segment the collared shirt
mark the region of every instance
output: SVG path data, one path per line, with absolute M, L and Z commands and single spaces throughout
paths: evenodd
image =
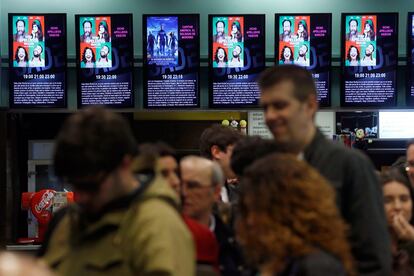
M 214 231 L 216 227 L 216 220 L 214 216 L 215 215 L 210 215 L 210 220 L 209 227 L 210 231 L 214 233 Z

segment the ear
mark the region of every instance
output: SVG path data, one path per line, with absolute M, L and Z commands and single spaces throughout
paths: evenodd
M 221 159 L 221 152 L 222 152 L 220 148 L 216 145 L 212 145 L 210 149 L 211 155 L 212 156 L 214 160 L 218 160 Z
M 312 114 L 312 118 L 314 118 L 319 107 L 318 101 L 317 100 L 317 96 L 315 95 L 310 95 L 307 100 L 306 104 L 310 113 Z

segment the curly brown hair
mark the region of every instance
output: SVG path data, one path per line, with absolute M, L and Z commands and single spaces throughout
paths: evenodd
M 332 254 L 342 262 L 349 275 L 354 275 L 353 264 L 350 248 L 346 238 L 347 227 L 340 216 L 335 203 L 335 194 L 332 188 L 324 178 L 315 170 L 304 162 L 297 160 L 296 156 L 286 154 L 276 153 L 258 160 L 245 170 L 241 183 L 239 207 L 240 215 L 237 224 L 238 237 L 246 252 L 247 257 L 256 265 L 268 265 L 275 272 L 279 272 L 283 269 L 288 258 L 302 257 L 315 251 L 321 249 Z

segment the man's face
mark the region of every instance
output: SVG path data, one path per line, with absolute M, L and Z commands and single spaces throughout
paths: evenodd
M 41 55 L 42 51 L 41 45 L 40 47 L 38 44 L 38 47 L 37 45 L 33 51 L 33 55 L 36 57 L 39 57 Z
M 219 163 L 219 164 L 223 171 L 224 175 L 226 179 L 233 179 L 237 177 L 236 175 L 231 168 L 231 157 L 233 152 L 234 146 L 235 145 L 228 145 L 225 152 L 220 150 L 218 150 L 217 156 L 212 157 Z
M 84 25 L 84 35 L 86 36 L 90 36 L 91 34 L 92 27 L 90 22 L 85 22 Z
M 17 32 L 20 36 L 21 35 L 24 33 L 25 29 L 25 27 L 23 21 L 18 21 L 16 26 Z
M 290 33 L 291 29 L 291 25 L 290 21 L 284 21 L 283 26 L 283 30 L 284 34 L 286 34 Z
M 222 22 L 218 22 L 216 28 L 217 35 L 222 36 L 224 32 L 224 23 Z
M 236 46 L 233 50 L 232 54 L 234 58 L 235 56 L 235 58 L 239 57 L 239 56 L 241 52 L 241 48 L 238 46 Z
M 294 97 L 294 84 L 290 81 L 284 81 L 269 88 L 262 91 L 261 95 L 260 104 L 264 109 L 265 117 L 265 121 L 269 129 L 272 133 L 277 144 L 289 147 L 303 147 L 303 139 L 313 122 L 313 116 L 315 113 L 317 108 L 317 104 L 313 103 L 314 99 L 311 97 L 306 101 L 302 103 Z
M 215 187 L 212 186 L 211 179 L 211 167 L 204 167 L 198 164 L 192 164 L 186 161 L 180 163 L 181 178 L 182 184 L 183 208 L 183 213 L 196 220 L 200 219 L 200 218 L 212 213 L 213 207 L 215 203 L 218 199 L 218 195 Z
M 304 57 L 306 55 L 307 51 L 307 47 L 304 45 L 302 45 L 299 50 L 299 56 Z
M 357 30 L 357 24 L 355 20 L 351 20 L 349 24 L 349 30 L 351 34 L 356 34 Z
M 407 172 L 412 186 L 414 187 L 414 145 L 410 145 L 407 150 L 406 152 L 407 166 Z
M 370 56 L 371 56 L 374 50 L 372 45 L 368 45 L 365 50 L 365 55 L 369 57 Z
M 102 58 L 106 58 L 109 52 L 109 51 L 108 47 L 105 46 L 101 48 L 100 55 Z
M 178 175 L 178 166 L 177 162 L 173 156 L 163 156 L 165 157 L 160 157 L 158 160 L 158 164 L 161 171 L 161 173 L 166 179 L 168 183 L 177 193 L 178 194 L 180 194 L 180 181 Z

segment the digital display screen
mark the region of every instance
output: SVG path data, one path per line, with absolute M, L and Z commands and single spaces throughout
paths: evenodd
M 408 12 L 407 33 L 407 78 L 406 99 L 407 105 L 412 106 L 414 105 L 414 58 L 413 60 L 414 54 L 414 13 L 410 12 L 409 14 Z
M 227 108 L 236 107 L 253 107 L 258 106 L 258 101 L 260 97 L 260 92 L 256 80 L 259 75 L 265 68 L 265 15 L 209 15 L 209 75 L 210 107 L 217 107 Z
M 103 105 L 121 108 L 134 106 L 133 81 L 133 39 L 132 18 L 132 14 L 115 14 L 111 15 L 75 15 L 76 29 L 78 91 L 78 107 L 90 105 Z
M 66 70 L 67 62 L 66 58 L 67 54 L 66 21 L 66 14 L 9 14 L 8 22 L 9 24 L 9 73 L 10 107 L 16 108 L 35 107 L 39 107 L 62 108 L 66 107 Z
M 379 111 L 379 139 L 409 139 L 414 138 L 414 112 L 410 111 L 411 112 L 403 111 Z
M 194 107 L 199 107 L 199 77 L 200 59 L 199 14 L 183 14 L 181 15 L 143 15 L 143 21 L 144 77 L 144 106 L 147 108 Z
M 365 14 L 342 14 L 342 83 L 341 106 L 354 106 L 358 107 L 375 106 L 380 107 L 396 105 L 396 75 L 398 59 L 398 13 L 367 13 Z
M 275 50 L 275 63 L 280 65 L 287 64 L 293 64 L 305 67 L 311 72 L 314 79 L 318 94 L 318 102 L 321 107 L 330 106 L 330 78 L 331 56 L 331 14 L 275 14 L 275 29 L 276 33 Z

